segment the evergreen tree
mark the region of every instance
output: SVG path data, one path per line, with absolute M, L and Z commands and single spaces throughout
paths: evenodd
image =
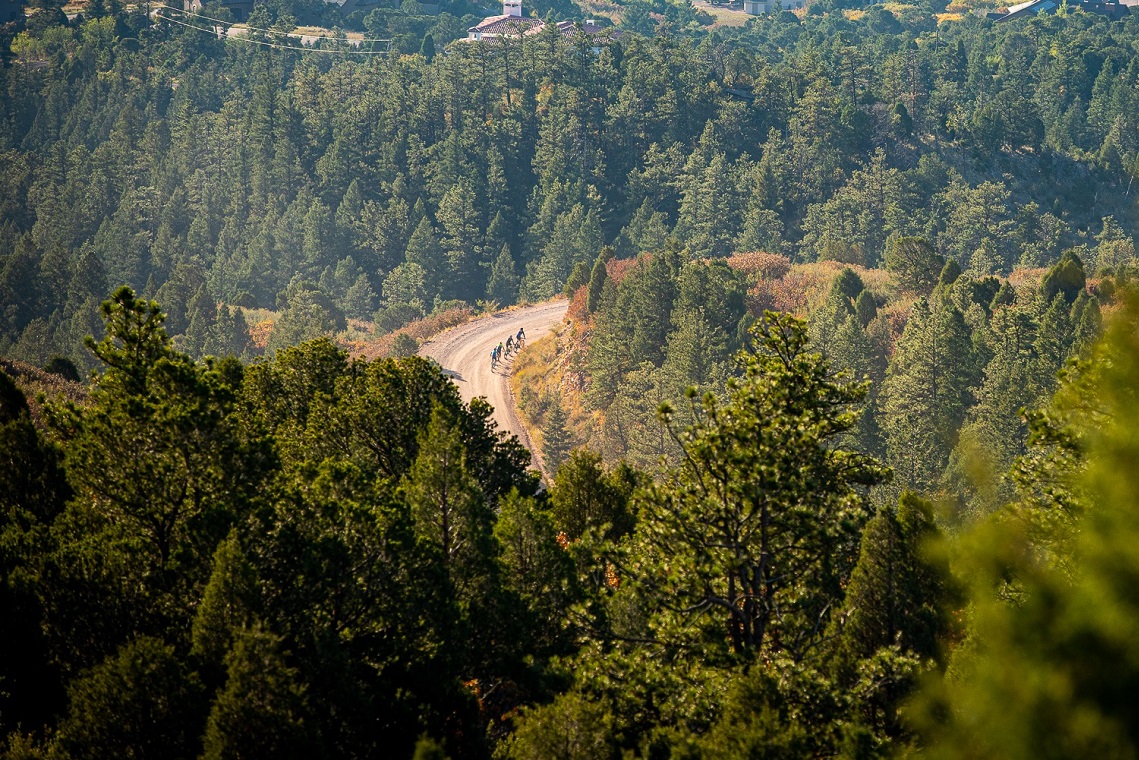
M 210 710 L 205 732 L 203 757 L 212 760 L 270 755 L 285 758 L 310 758 L 317 748 L 306 722 L 305 690 L 296 670 L 288 665 L 279 638 L 259 627 L 237 633 L 232 649 L 226 658 L 227 674 L 226 685 L 217 695 Z
M 883 426 L 886 437 L 887 459 L 900 483 L 928 492 L 938 483 L 957 439 L 958 430 L 971 403 L 970 391 L 977 379 L 970 333 L 959 311 L 950 304 L 937 305 L 934 311 L 924 299 L 916 303 L 889 366 L 883 390 Z
M 479 575 L 486 572 L 487 547 L 490 531 L 490 516 L 476 482 L 468 470 L 466 452 L 455 424 L 444 408 L 438 406 L 432 409 L 430 421 L 420 438 L 419 451 L 403 485 L 417 534 L 421 540 L 437 554 L 451 581 L 465 596 Z
M 945 265 L 944 259 L 924 239 L 916 238 L 897 237 L 892 240 L 887 247 L 885 258 L 886 269 L 896 276 L 901 287 L 927 295 L 938 282 L 938 276 Z
M 424 216 L 418 223 L 408 242 L 405 256 L 406 264 L 419 266 L 423 272 L 425 289 L 428 302 L 433 301 L 434 297 L 444 290 L 447 268 L 446 257 L 443 249 L 440 245 L 431 222 Z
M 568 298 L 572 298 L 580 288 L 587 284 L 590 276 L 590 267 L 588 263 L 584 261 L 579 261 L 574 267 L 567 279 L 565 287 L 563 292 Z
M 1139 366 L 1134 340 L 1135 313 L 1131 311 L 1112 329 L 1106 349 L 1112 360 L 1067 389 L 1083 396 L 1066 413 L 1067 420 L 1052 428 L 1051 443 L 1061 443 L 1077 456 L 1041 459 L 1030 488 L 1038 494 L 1061 493 L 1068 497 L 1044 506 L 1037 520 L 999 519 L 978 526 L 963 547 L 969 559 L 961 566 L 968 591 L 968 637 L 954 649 L 947 676 L 931 679 L 913 713 L 924 730 L 923 740 L 931 757 L 1025 757 L 1056 752 L 1071 756 L 1132 754 L 1139 745 L 1125 685 L 1134 681 L 1134 588 L 1120 576 L 1136 563 L 1134 510 L 1139 498 L 1131 472 L 1139 458 L 1139 442 L 1131 421 L 1137 413 L 1133 389 Z M 1066 535 L 1066 539 L 1050 545 L 1066 554 L 1060 562 L 1039 540 Z
M 207 284 L 203 283 L 199 288 L 189 303 L 187 310 L 188 325 L 184 334 L 179 342 L 179 348 L 192 356 L 200 356 L 204 354 L 209 346 L 211 335 L 216 329 L 216 325 L 218 313 L 218 305 L 209 290 Z
M 213 558 L 213 569 L 194 617 L 192 629 L 192 653 L 201 658 L 207 663 L 217 666 L 222 664 L 233 643 L 243 630 L 252 625 L 259 605 L 257 578 L 241 547 L 235 530 L 219 544 Z
M 421 44 L 419 53 L 425 58 L 428 63 L 432 62 L 435 56 L 435 47 L 433 35 L 429 33 L 424 36 Z
M 868 290 L 864 290 L 857 297 L 854 304 L 854 311 L 860 325 L 865 329 L 877 316 L 878 312 L 875 300 Z
M 1041 282 L 1040 294 L 1045 303 L 1051 303 L 1057 294 L 1062 294 L 1066 301 L 1070 304 L 1075 301 L 1080 292 L 1084 290 L 1086 281 L 1083 263 L 1073 249 L 1064 252 L 1061 258 L 1045 275 Z
M 625 465 L 610 473 L 604 471 L 600 455 L 583 448 L 574 450 L 558 469 L 556 478 L 550 489 L 550 509 L 557 529 L 563 531 L 570 540 L 577 540 L 589 530 L 605 528 L 609 538 L 617 539 L 631 531 L 634 520 L 629 504 L 633 489 L 637 484 L 637 474 Z
M 517 297 L 519 281 L 508 245 L 504 244 L 492 268 L 487 286 L 487 297 L 504 305 L 513 303 Z
M 153 638 L 141 638 L 124 646 L 118 653 L 73 681 L 68 690 L 69 709 L 52 742 L 58 750 L 77 758 L 133 757 L 138 758 L 193 758 L 197 755 L 198 733 L 204 713 L 202 686 L 176 656 L 174 649 Z
M 543 437 L 542 444 L 542 451 L 543 463 L 552 475 L 556 475 L 563 463 L 568 457 L 573 446 L 572 434 L 567 428 L 568 417 L 562 406 L 559 398 L 555 395 L 548 400 L 542 430 Z
M 613 255 L 613 249 L 607 246 L 602 248 L 592 267 L 588 285 L 587 310 L 591 315 L 600 308 L 603 291 L 608 277 L 607 264 Z
M 941 643 L 952 628 L 946 605 L 952 601 L 952 581 L 946 564 L 928 558 L 941 534 L 934 522 L 932 505 L 906 492 L 895 508 L 883 508 L 866 526 L 862 534 L 860 556 L 847 587 L 839 630 L 838 665 L 840 677 L 857 683 L 859 669 L 869 669 L 877 656 L 882 663 L 897 655 L 914 658 L 923 663 L 936 662 L 941 656 Z M 906 733 L 897 708 L 919 683 L 904 662 L 875 674 L 873 689 L 858 689 L 858 709 L 865 724 L 873 727 L 880 735 L 898 738 Z
M 769 313 L 757 329 L 753 350 L 740 355 L 746 377 L 729 387 L 729 400 L 722 406 L 710 395 L 705 397 L 699 422 L 680 438 L 687 456 L 641 503 L 631 550 L 636 558 L 635 583 L 653 611 L 647 635 L 660 641 L 698 647 L 697 651 L 767 652 L 784 650 L 794 653 L 812 645 L 854 562 L 858 531 L 869 515 L 854 486 L 880 482 L 888 473 L 872 459 L 828 447 L 830 439 L 850 429 L 858 415 L 849 408 L 865 396 L 866 386 L 833 383 L 825 360 L 807 350 L 806 325 L 792 318 Z
M 910 493 L 904 493 L 895 507 L 881 509 L 863 530 L 859 561 L 852 573 L 844 604 L 846 610 L 840 629 L 840 652 L 854 661 L 868 658 L 880 649 L 897 646 L 924 659 L 940 658 L 940 642 L 949 628 L 948 612 L 945 608 L 951 589 L 948 568 L 927 557 L 941 534 L 934 521 L 932 505 Z

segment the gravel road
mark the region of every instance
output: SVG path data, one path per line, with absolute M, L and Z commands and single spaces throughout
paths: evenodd
M 500 429 L 513 433 L 532 453 L 532 465 L 541 470 L 539 460 L 519 417 L 509 383 L 509 378 L 513 363 L 513 356 L 499 363 L 493 371 L 490 365 L 490 351 L 500 342 L 505 343 L 507 337 L 516 334 L 520 327 L 525 329 L 527 344 L 535 341 L 547 334 L 553 326 L 562 320 L 568 307 L 568 300 L 560 299 L 502 312 L 471 321 L 447 330 L 421 346 L 419 355 L 436 359 L 458 387 L 465 403 L 479 396 L 485 397 L 495 409 L 494 418 Z

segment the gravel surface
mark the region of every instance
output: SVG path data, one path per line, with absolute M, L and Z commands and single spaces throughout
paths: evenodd
M 490 363 L 490 352 L 497 345 L 524 328 L 528 345 L 546 335 L 554 325 L 562 320 L 568 307 L 568 300 L 559 299 L 534 305 L 501 312 L 465 323 L 444 332 L 421 346 L 419 354 L 436 360 L 457 385 L 465 403 L 479 396 L 485 397 L 494 407 L 494 418 L 500 429 L 515 434 L 523 445 L 531 450 L 533 467 L 541 470 L 541 463 L 518 414 L 509 383 L 514 355 L 501 362 L 492 370 Z

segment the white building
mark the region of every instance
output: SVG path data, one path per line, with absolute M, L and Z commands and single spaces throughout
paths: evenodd
M 781 10 L 790 11 L 804 7 L 804 0 L 744 0 L 743 5 L 744 12 L 750 15 L 761 15 L 767 13 L 773 13 Z
M 522 16 L 521 0 L 503 0 L 503 14 L 483 19 L 480 23 L 468 29 L 468 39 L 474 41 L 504 37 L 519 37 L 527 33 L 541 28 L 544 24 L 543 20 Z
M 538 33 L 547 25 L 543 20 L 522 15 L 521 0 L 503 0 L 503 14 L 484 18 L 479 24 L 468 28 L 468 41 L 492 40 L 503 37 L 519 37 Z M 556 24 L 559 34 L 564 38 L 572 38 L 579 34 L 595 37 L 599 41 L 616 38 L 621 34 L 620 30 L 599 25 L 593 18 L 583 21 L 561 21 Z M 600 50 L 595 46 L 595 53 Z

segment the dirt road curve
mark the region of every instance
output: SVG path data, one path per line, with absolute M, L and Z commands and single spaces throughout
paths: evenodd
M 534 450 L 518 415 L 509 384 L 509 377 L 513 363 L 513 356 L 502 362 L 493 371 L 490 365 L 490 350 L 524 327 L 528 344 L 542 337 L 556 324 L 562 320 L 568 307 L 568 300 L 558 299 L 473 320 L 444 332 L 420 347 L 420 354 L 437 360 L 456 384 L 465 403 L 478 396 L 486 397 L 495 409 L 495 419 L 500 429 L 515 433 L 525 447 Z M 532 465 L 539 467 L 536 457 Z

